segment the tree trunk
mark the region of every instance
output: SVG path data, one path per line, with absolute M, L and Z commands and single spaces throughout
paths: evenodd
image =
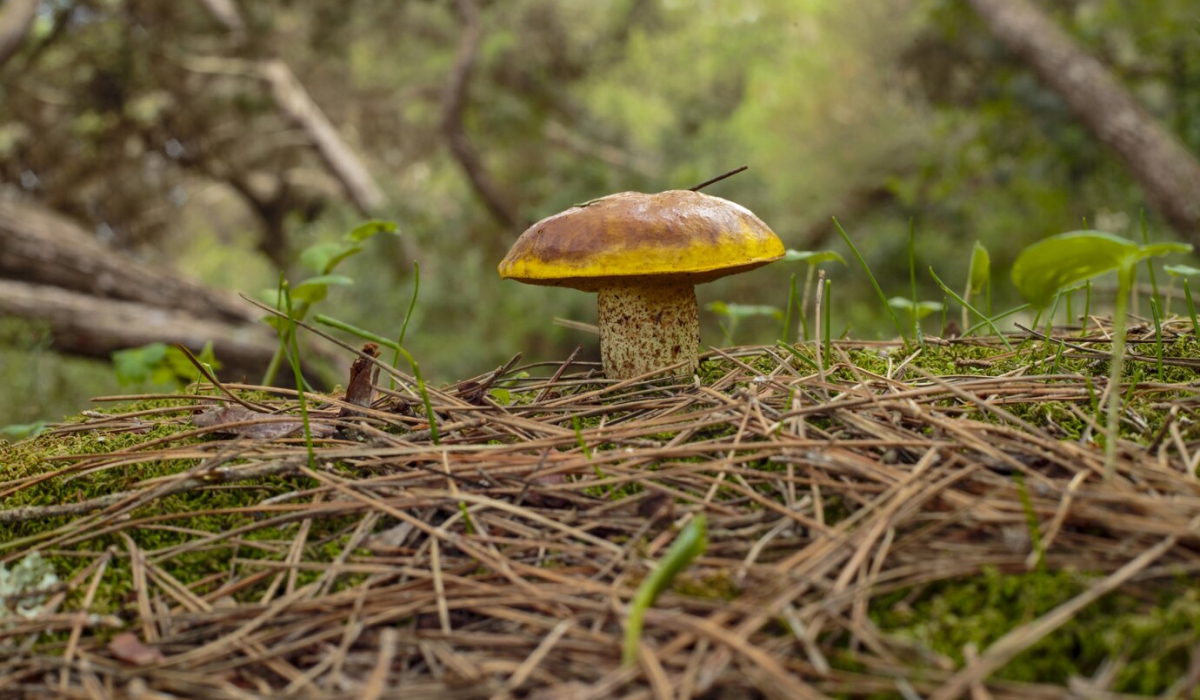
M 263 312 L 232 293 L 208 287 L 170 272 L 134 262 L 105 246 L 74 223 L 38 205 L 0 198 L 0 316 L 11 315 L 50 323 L 58 351 L 106 359 L 111 352 L 153 342 L 182 343 L 197 352 L 211 339 L 217 356 L 228 368 L 224 376 L 258 378 L 269 362 L 277 344 L 276 333 L 258 320 Z M 323 345 L 306 349 L 303 355 L 326 368 L 337 368 L 338 378 L 349 361 Z
M 472 74 L 483 32 L 479 17 L 479 10 L 475 0 L 458 0 L 457 6 L 464 22 L 464 26 L 451 75 L 442 100 L 441 128 L 454 158 L 459 164 L 470 183 L 496 221 L 507 229 L 519 228 L 520 220 L 515 206 L 487 171 L 479 155 L 467 134 L 463 122 L 463 116 L 468 100 L 470 78 Z
M 213 289 L 187 279 L 172 271 L 165 271 L 132 261 L 104 245 L 72 221 L 35 204 L 0 198 L 0 277 L 39 284 L 50 285 L 96 297 L 129 301 L 192 314 L 198 317 L 229 322 L 251 322 L 261 315 L 256 309 L 233 294 Z
M 207 342 L 213 341 L 215 355 L 224 365 L 222 376 L 236 380 L 245 375 L 255 382 L 271 359 L 278 342 L 275 333 L 263 324 L 246 322 L 239 324 L 201 318 L 184 311 L 151 306 L 146 304 L 99 298 L 54 287 L 0 280 L 0 316 L 10 315 L 47 323 L 54 338 L 54 348 L 61 352 L 106 359 L 115 351 L 156 342 L 181 343 L 194 352 L 199 352 Z
M 1178 138 L 1169 132 L 1138 104 L 1101 63 L 1086 53 L 1028 0 L 968 0 L 999 41 L 1032 67 L 1044 82 L 1064 99 L 1070 108 L 1095 137 L 1124 161 L 1144 191 L 1149 202 L 1186 239 L 1200 246 L 1200 163 Z
M 0 65 L 2 65 L 18 51 L 26 38 L 37 14 L 38 0 L 6 0 L 0 8 Z
M 310 96 L 285 62 L 276 59 L 264 61 L 259 67 L 259 74 L 269 85 L 278 108 L 290 121 L 303 130 L 326 165 L 343 185 L 350 199 L 364 216 L 376 213 L 383 207 L 385 196 L 359 157 L 345 142 L 321 109 Z

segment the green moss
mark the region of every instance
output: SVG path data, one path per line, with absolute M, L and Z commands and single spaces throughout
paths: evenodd
M 1200 641 L 1200 586 L 1183 579 L 1161 590 L 1155 600 L 1149 601 L 1119 592 L 1105 596 L 1007 664 L 995 676 L 1024 682 L 1065 683 L 1073 675 L 1092 676 L 1106 659 L 1127 654 L 1128 662 L 1117 676 L 1113 691 L 1157 695 L 1187 671 L 1193 647 Z M 1014 628 L 1039 617 L 1083 592 L 1095 577 L 1071 571 L 1004 574 L 990 568 L 978 576 L 939 583 L 917 593 L 908 589 L 879 597 L 873 603 L 869 614 L 882 631 L 962 663 L 964 647 L 970 643 L 982 651 Z

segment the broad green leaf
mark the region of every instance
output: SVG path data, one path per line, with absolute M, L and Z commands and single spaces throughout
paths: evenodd
M 316 244 L 305 249 L 300 256 L 301 263 L 316 274 L 329 274 L 343 260 L 363 250 L 362 246 L 340 242 Z
M 972 295 L 980 294 L 990 279 L 990 257 L 988 251 L 976 240 L 971 256 L 970 267 L 969 289 Z
M 846 266 L 846 261 L 841 255 L 834 251 L 799 251 L 788 249 L 782 259 L 785 262 L 794 262 L 805 261 L 810 265 L 816 265 L 830 261 L 837 261 Z
M 512 404 L 512 398 L 511 393 L 508 389 L 502 388 L 494 388 L 489 392 L 493 399 L 498 403 L 506 406 Z
M 744 305 L 733 303 L 718 302 L 708 304 L 709 310 L 724 316 L 738 319 L 755 316 L 769 316 L 781 321 L 784 313 L 776 307 L 767 305 Z
M 1018 255 L 1011 272 L 1012 280 L 1022 295 L 1036 307 L 1045 307 L 1060 289 L 1096 276 L 1134 264 L 1145 258 L 1192 250 L 1190 245 L 1177 243 L 1163 243 L 1141 246 L 1109 233 L 1097 231 L 1074 231 L 1053 236 L 1028 246 Z
M 46 420 L 42 420 L 26 424 L 11 424 L 0 428 L 0 436 L 12 441 L 17 441 L 36 436 L 43 432 L 47 425 Z
M 1163 268 L 1165 272 L 1172 276 L 1194 276 L 1200 273 L 1200 268 L 1197 268 L 1186 265 L 1170 265 Z
M 329 285 L 338 285 L 345 286 L 353 284 L 353 280 L 349 277 L 336 275 L 321 275 L 303 281 L 290 291 L 293 302 L 300 301 L 311 304 L 321 301 L 326 297 Z
M 347 234 L 347 239 L 356 242 L 362 242 L 380 233 L 397 233 L 397 225 L 394 221 L 372 220 L 362 223 L 356 227 Z
M 168 346 L 160 341 L 142 346 L 113 352 L 111 358 L 118 381 L 123 386 L 140 383 L 149 379 L 161 364 L 167 354 Z
M 942 310 L 943 306 L 940 302 L 932 301 L 924 301 L 920 302 L 914 306 L 912 301 L 903 297 L 893 297 L 887 301 L 890 307 L 904 310 L 911 314 L 915 311 L 917 319 L 922 319 L 935 312 Z

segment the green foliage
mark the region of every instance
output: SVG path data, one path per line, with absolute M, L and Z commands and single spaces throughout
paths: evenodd
M 837 231 L 860 264 L 869 279 L 879 298 L 890 315 L 894 325 L 901 338 L 907 343 L 908 339 L 903 327 L 896 316 L 892 306 L 888 302 L 887 298 L 866 261 L 844 230 L 836 218 L 832 220 Z
M 1011 275 L 1013 282 L 1024 297 L 1037 307 L 1045 307 L 1060 290 L 1104 273 L 1130 267 L 1147 258 L 1191 251 L 1191 245 L 1176 243 L 1166 243 L 1139 245 L 1115 235 L 1099 231 L 1074 231 L 1049 237 L 1022 250 L 1013 265 Z
M 747 305 L 717 301 L 711 303 L 706 307 L 711 311 L 727 319 L 728 325 L 722 324 L 725 336 L 726 343 L 732 345 L 735 332 L 741 320 L 753 317 L 768 317 L 780 321 L 784 320 L 786 314 L 777 307 L 766 305 Z
M 904 311 L 908 320 L 909 327 L 916 328 L 918 322 L 933 313 L 942 311 L 944 307 L 942 303 L 934 301 L 923 301 L 915 303 L 911 300 L 907 298 L 899 296 L 888 299 L 888 304 L 893 308 Z
M 158 385 L 173 384 L 181 388 L 196 380 L 201 375 L 183 350 L 176 346 L 169 346 L 163 343 L 153 343 L 112 353 L 112 362 L 117 379 L 124 388 L 149 382 Z M 212 343 L 210 340 L 196 357 L 199 361 L 215 370 L 219 370 L 222 366 L 215 356 Z
M 1196 276 L 1194 275 L 1200 274 L 1200 268 L 1198 268 L 1186 265 L 1168 265 L 1163 267 L 1163 270 L 1169 275 L 1173 277 Z
M 810 266 L 818 265 L 825 262 L 834 261 L 840 262 L 844 266 L 847 264 L 845 260 L 840 254 L 835 251 L 799 251 L 788 249 L 780 262 L 795 262 L 804 261 Z
M 0 437 L 12 441 L 17 441 L 36 436 L 42 432 L 47 426 L 47 422 L 43 420 L 31 423 L 23 424 L 10 424 L 0 428 Z
M 1137 263 L 1144 259 L 1174 253 L 1190 252 L 1192 245 L 1177 243 L 1167 243 L 1138 245 L 1122 238 L 1099 231 L 1074 231 L 1050 237 L 1024 249 L 1017 258 L 1011 273 L 1014 282 L 1023 295 L 1036 307 L 1042 308 L 1064 288 L 1103 273 L 1117 270 L 1118 285 L 1113 316 L 1113 343 L 1105 426 L 1106 475 L 1111 476 L 1114 468 L 1119 427 L 1119 388 L 1124 358 L 1127 304 Z
M 969 296 L 981 293 L 990 280 L 990 257 L 986 249 L 980 242 L 976 241 L 973 247 L 969 266 L 968 289 Z
M 317 274 L 302 281 L 294 286 L 288 284 L 282 273 L 276 290 L 265 295 L 271 299 L 270 305 L 281 311 L 286 308 L 286 319 L 271 314 L 262 320 L 280 332 L 280 343 L 264 375 L 262 383 L 267 386 L 272 384 L 279 366 L 284 356 L 290 354 L 285 339 L 290 336 L 294 342 L 294 323 L 289 324 L 290 330 L 283 325 L 286 320 L 296 321 L 304 319 L 313 305 L 326 300 L 330 285 L 347 286 L 354 283 L 353 278 L 343 275 L 336 275 L 332 272 L 346 260 L 364 250 L 362 243 L 381 233 L 397 233 L 395 222 L 372 220 L 356 225 L 337 242 L 315 244 L 305 249 L 300 256 L 301 261 Z M 296 361 L 293 354 L 292 363 Z
M 1169 585 L 1156 597 L 1146 599 L 1122 593 L 1110 594 L 1078 614 L 1063 626 L 1023 652 L 996 673 L 997 678 L 1022 682 L 1065 683 L 1073 676 L 1092 677 L 1103 664 L 1115 658 L 1124 659 L 1110 687 L 1111 691 L 1151 696 L 1160 695 L 1188 670 L 1196 632 L 1200 627 L 1200 591 L 1183 580 Z M 1069 570 L 1005 574 L 988 567 L 978 576 L 941 582 L 918 592 L 904 590 L 876 599 L 869 614 L 882 631 L 964 664 L 963 648 L 970 643 L 982 651 L 1020 623 L 1040 616 L 1084 591 L 1093 577 Z

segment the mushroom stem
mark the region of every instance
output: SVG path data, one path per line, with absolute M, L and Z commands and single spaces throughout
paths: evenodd
M 598 292 L 599 321 L 602 361 L 608 378 L 621 379 L 633 377 L 685 361 L 682 372 L 695 372 L 698 368 L 699 316 L 694 287 L 688 284 L 627 284 L 602 287 Z

